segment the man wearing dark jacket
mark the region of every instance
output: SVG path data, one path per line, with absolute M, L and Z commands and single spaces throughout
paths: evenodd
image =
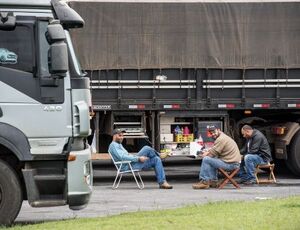
M 244 138 L 246 138 L 246 142 L 245 146 L 241 150 L 241 154 L 244 155 L 242 164 L 240 169 L 239 176 L 241 179 L 241 183 L 248 184 L 256 184 L 255 175 L 255 169 L 258 164 L 266 164 L 272 160 L 271 152 L 269 144 L 265 136 L 258 130 L 254 129 L 248 125 L 244 125 L 241 131 Z

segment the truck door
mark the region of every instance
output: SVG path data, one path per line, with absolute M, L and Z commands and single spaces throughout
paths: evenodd
M 22 131 L 28 138 L 31 148 L 31 154 L 57 154 L 61 153 L 64 146 L 72 135 L 70 93 L 65 89 L 70 87 L 70 81 L 68 77 L 63 78 L 61 77 L 54 78 L 50 76 L 48 65 L 48 57 L 49 45 L 45 36 L 47 29 L 48 21 L 41 21 L 34 17 L 16 16 L 16 26 L 13 30 L 7 31 L 0 30 L 0 96 L 0 107 L 3 115 L 0 118 L 0 122 L 8 124 Z

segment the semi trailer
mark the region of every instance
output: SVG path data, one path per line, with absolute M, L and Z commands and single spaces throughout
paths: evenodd
M 86 138 L 90 133 L 90 116 L 91 100 L 89 80 L 81 69 L 74 51 L 69 30 L 82 27 L 84 23 L 83 19 L 72 9 L 66 4 L 57 0 L 12 0 L 0 2 L 0 125 L 0 225 L 9 225 L 16 219 L 24 199 L 33 207 L 45 207 L 67 205 L 72 209 L 76 210 L 84 208 L 89 201 L 92 191 L 92 178 L 91 151 L 89 146 L 86 142 Z
M 244 144 L 240 131 L 242 125 L 249 124 L 263 132 L 271 145 L 274 159 L 284 160 L 291 171 L 299 176 L 300 172 L 300 87 L 300 15 L 300 2 L 296 1 L 261 0 L 241 1 L 196 0 L 186 1 L 167 0 L 129 1 L 110 1 L 98 0 L 94 1 L 72 0 L 68 4 L 85 18 L 86 25 L 84 29 L 73 31 L 74 44 L 82 64 L 82 68 L 87 72 L 90 79 L 95 115 L 95 127 L 97 151 L 101 153 L 107 152 L 112 130 L 117 127 L 126 130 L 126 144 L 128 150 L 136 152 L 144 145 L 148 144 L 160 151 L 172 151 L 173 155 L 187 156 L 191 154 L 195 142 L 205 142 L 208 146 L 212 142 L 206 134 L 206 127 L 211 124 L 216 125 L 234 138 L 239 145 Z

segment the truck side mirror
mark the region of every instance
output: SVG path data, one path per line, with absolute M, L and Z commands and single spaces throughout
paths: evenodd
M 10 30 L 14 30 L 16 25 L 16 17 L 11 15 L 11 13 L 5 12 L 0 12 L 0 30 L 4 30 L 8 31 Z
M 47 31 L 45 35 L 47 40 L 49 44 L 52 44 L 56 42 L 63 41 L 66 39 L 65 33 L 63 28 L 59 21 L 55 20 L 53 20 L 47 27 Z
M 68 29 L 75 28 L 82 28 L 84 25 L 84 21 L 80 15 L 75 11 L 71 8 L 70 8 L 66 2 L 58 0 L 51 0 L 51 3 L 58 18 L 63 26 Z
M 47 40 L 50 45 L 50 47 L 48 53 L 48 60 L 49 72 L 54 75 L 64 76 L 64 75 L 68 70 L 68 52 L 67 45 L 65 42 L 66 38 L 64 30 L 59 21 L 53 21 L 48 25 L 46 34 L 45 35 Z
M 52 74 L 59 74 L 57 75 L 64 74 L 68 71 L 68 55 L 67 44 L 64 42 L 56 42 L 51 45 L 48 52 L 48 60 L 49 72 Z M 61 76 L 65 76 L 63 75 L 61 75 Z

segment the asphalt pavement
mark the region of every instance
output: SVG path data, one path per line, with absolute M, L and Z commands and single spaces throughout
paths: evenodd
M 126 212 L 131 212 L 145 210 L 170 209 L 195 204 L 203 204 L 209 202 L 236 200 L 250 201 L 253 200 L 262 200 L 296 195 L 300 195 L 300 179 L 294 176 L 286 170 L 284 166 L 279 163 L 276 171 L 277 185 L 265 185 L 243 186 L 239 189 L 235 189 L 231 184 L 226 185 L 224 189 L 193 190 L 192 186 L 198 179 L 200 161 L 180 158 L 176 159 L 174 158 L 164 161 L 165 169 L 168 180 L 175 188 L 171 190 L 160 190 L 155 182 L 155 178 L 153 170 L 141 173 L 145 183 L 145 190 L 138 190 L 131 176 L 126 176 L 117 190 L 112 190 L 111 187 L 116 171 L 109 160 L 94 161 L 94 190 L 89 204 L 85 209 L 78 211 L 72 211 L 66 206 L 61 207 L 39 208 L 33 208 L 28 205 L 27 201 L 23 203 L 22 208 L 18 217 L 15 223 L 30 223 L 87 217 L 97 217 L 114 215 Z

